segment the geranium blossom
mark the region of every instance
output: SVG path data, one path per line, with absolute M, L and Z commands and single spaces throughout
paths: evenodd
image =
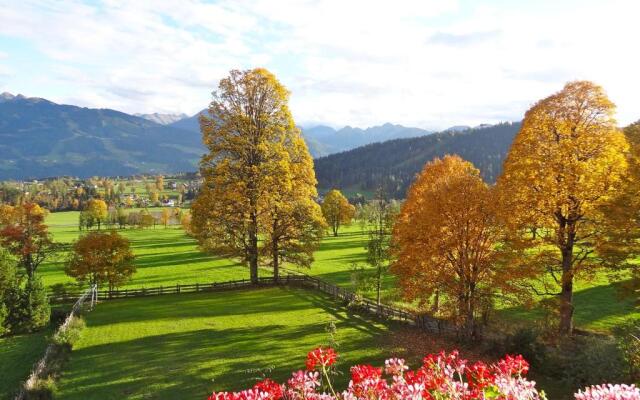
M 582 391 L 575 394 L 575 400 L 640 400 L 640 389 L 633 385 L 628 385 L 622 384 L 616 385 L 608 384 L 606 385 L 600 385 L 588 387 Z
M 214 393 L 207 399 L 212 400 L 430 400 L 440 399 L 461 400 L 542 400 L 546 398 L 536 389 L 536 383 L 525 378 L 529 370 L 529 363 L 519 355 L 508 355 L 491 366 L 481 362 L 470 364 L 455 351 L 448 353 L 430 354 L 425 357 L 421 366 L 415 370 L 409 370 L 403 359 L 393 358 L 386 360 L 383 368 L 366 364 L 350 367 L 351 379 L 346 390 L 337 393 L 333 388 L 328 370 L 335 363 L 338 356 L 332 348 L 323 348 L 319 347 L 308 353 L 306 364 L 307 371 L 295 371 L 285 384 L 279 384 L 269 379 L 258 382 L 253 388 L 235 393 L 225 392 Z M 640 390 L 632 385 L 603 385 L 589 387 L 575 395 L 576 400 L 640 400 Z M 321 392 L 321 387 L 327 387 L 329 392 Z

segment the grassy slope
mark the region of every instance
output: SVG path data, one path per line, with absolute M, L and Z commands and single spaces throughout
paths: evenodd
M 209 282 L 248 278 L 247 269 L 232 261 L 209 256 L 199 251 L 194 240 L 186 236 L 180 228 L 168 228 L 158 227 L 154 229 L 120 231 L 132 241 L 134 251 L 138 257 L 138 271 L 125 287 L 172 285 L 180 283 Z M 634 308 L 630 301 L 618 299 L 615 288 L 606 277 L 602 276 L 590 282 L 577 282 L 575 297 L 576 309 L 575 320 L 577 326 L 601 331 L 607 331 L 629 317 L 640 317 L 640 310 Z M 311 269 L 300 271 L 315 275 L 345 287 L 351 287 L 351 267 L 354 262 L 364 265 L 366 238 L 357 224 L 342 229 L 338 237 L 328 236 L 324 238 L 320 248 L 315 255 L 316 260 Z M 78 237 L 76 212 L 50 214 L 48 221 L 56 240 L 68 243 Z M 62 263 L 51 263 L 41 267 L 40 271 L 47 285 L 63 282 L 70 283 L 74 281 L 64 275 Z M 533 310 L 505 307 L 499 314 L 508 321 L 530 320 L 542 314 Z M 394 289 L 394 278 L 388 275 L 385 280 L 383 298 L 389 302 L 399 301 L 398 293 Z M 263 270 L 261 274 L 269 273 Z M 373 296 L 373 291 L 367 295 Z
M 361 362 L 379 363 L 392 353 L 381 348 L 388 327 L 346 313 L 344 309 L 335 307 L 335 302 L 318 293 L 299 289 L 274 289 L 206 294 L 175 295 L 162 297 L 119 300 L 103 303 L 87 316 L 87 328 L 72 354 L 71 360 L 58 386 L 60 399 L 153 399 L 204 398 L 212 390 L 240 389 L 252 385 L 260 373 L 249 369 L 273 370 L 266 375 L 284 381 L 292 371 L 304 368 L 305 353 L 318 345 L 327 343 L 326 323 L 331 319 L 336 321 L 343 374 L 340 381 L 347 379 L 348 366 Z
M 32 334 L 19 335 L 5 338 L 0 338 L 0 399 L 10 399 L 18 389 L 19 383 L 27 377 L 33 365 L 44 353 L 46 346 L 46 336 L 51 333 L 48 329 L 40 332 Z
M 194 240 L 185 235 L 182 229 L 178 227 L 172 227 L 166 228 L 159 226 L 155 228 L 118 230 L 121 234 L 129 238 L 137 258 L 136 263 L 138 269 L 132 280 L 123 287 L 135 287 L 169 285 L 203 282 L 223 281 L 235 279 L 248 278 L 247 270 L 233 261 L 209 256 L 199 251 Z M 66 212 L 50 214 L 47 221 L 55 240 L 64 243 L 69 243 L 76 239 L 80 233 L 77 228 L 78 212 Z M 64 275 L 63 256 L 59 256 L 57 262 L 50 262 L 40 267 L 39 271 L 47 286 L 59 283 L 72 283 L 76 281 Z

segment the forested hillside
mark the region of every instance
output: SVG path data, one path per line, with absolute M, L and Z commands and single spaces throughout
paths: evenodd
M 375 143 L 348 151 L 320 158 L 315 161 L 315 168 L 320 188 L 325 189 L 335 188 L 370 191 L 382 185 L 395 197 L 402 198 L 417 172 L 423 168 L 425 163 L 433 159 L 448 154 L 457 154 L 473 163 L 481 172 L 484 179 L 488 182 L 494 182 L 501 171 L 502 163 L 513 139 L 520 127 L 520 123 L 504 123 L 496 125 L 457 132 L 448 131 L 415 138 L 393 140 L 381 143 Z
M 198 161 L 204 150 L 199 133 L 163 125 L 138 117 L 110 109 L 94 109 L 58 104 L 39 98 L 29 98 L 4 93 L 0 98 L 0 179 L 21 179 L 71 175 L 86 177 L 95 175 L 108 176 L 142 173 L 164 173 L 196 170 Z

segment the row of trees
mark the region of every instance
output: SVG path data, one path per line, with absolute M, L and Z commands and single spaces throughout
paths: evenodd
M 118 181 L 106 178 L 93 178 L 80 180 L 71 178 L 60 178 L 38 182 L 16 182 L 10 181 L 0 182 L 0 203 L 14 205 L 32 202 L 52 211 L 83 210 L 91 199 L 100 198 L 112 206 L 141 207 L 151 205 L 159 205 L 172 199 L 166 191 L 167 185 L 162 175 L 154 177 L 143 177 L 138 180 L 133 178 L 126 181 Z M 176 184 L 174 188 L 178 193 L 173 199 L 179 204 L 194 198 L 199 188 L 199 181 L 192 176 L 189 180 Z M 138 182 L 143 186 L 147 196 L 140 196 L 136 194 L 137 190 L 136 186 Z
M 79 213 L 78 226 L 79 230 L 89 230 L 95 226 L 99 231 L 104 223 L 109 229 L 116 227 L 122 229 L 127 227 L 146 228 L 162 224 L 165 228 L 172 223 L 183 223 L 189 214 L 183 212 L 180 208 L 164 208 L 158 212 L 151 212 L 146 209 L 138 211 L 128 211 L 121 207 L 108 207 L 107 203 L 100 199 L 90 199 L 87 203 L 86 208 Z
M 394 229 L 395 261 L 392 267 L 407 298 L 429 303 L 460 322 L 469 336 L 475 335 L 477 316 L 498 297 L 522 301 L 527 294 L 552 295 L 557 301 L 559 331 L 563 336 L 572 333 L 574 308 L 573 289 L 576 278 L 592 276 L 604 268 L 615 273 L 630 269 L 637 274 L 638 268 L 630 261 L 639 252 L 640 223 L 640 156 L 638 122 L 623 132 L 617 128 L 613 116 L 615 108 L 600 87 L 590 82 L 570 82 L 561 91 L 536 103 L 527 113 L 504 164 L 504 171 L 493 188 L 484 183 L 478 170 L 470 163 L 456 156 L 447 156 L 427 164 L 411 188 Z

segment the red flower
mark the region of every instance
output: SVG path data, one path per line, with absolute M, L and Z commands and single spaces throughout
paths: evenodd
M 482 389 L 489 385 L 493 384 L 494 380 L 494 376 L 491 372 L 487 365 L 481 362 L 477 362 L 467 369 L 466 374 L 468 382 L 472 388 Z
M 256 389 L 262 392 L 269 394 L 268 400 L 279 400 L 283 394 L 282 390 L 282 386 L 275 382 L 267 378 L 259 382 L 254 385 L 254 389 Z
M 351 367 L 350 372 L 351 370 L 351 375 L 353 384 L 358 384 L 363 381 L 367 379 L 379 379 L 382 373 L 381 368 L 377 368 L 370 365 L 358 365 Z
M 496 366 L 499 372 L 509 375 L 517 375 L 521 376 L 526 375 L 529 370 L 529 365 L 527 361 L 520 355 L 515 356 L 507 355 L 505 358 L 499 361 Z
M 323 367 L 327 367 L 333 365 L 337 358 L 337 352 L 336 354 L 333 348 L 322 349 L 324 348 L 319 347 L 308 353 L 306 361 L 306 367 L 308 371 L 312 371 L 319 365 Z

